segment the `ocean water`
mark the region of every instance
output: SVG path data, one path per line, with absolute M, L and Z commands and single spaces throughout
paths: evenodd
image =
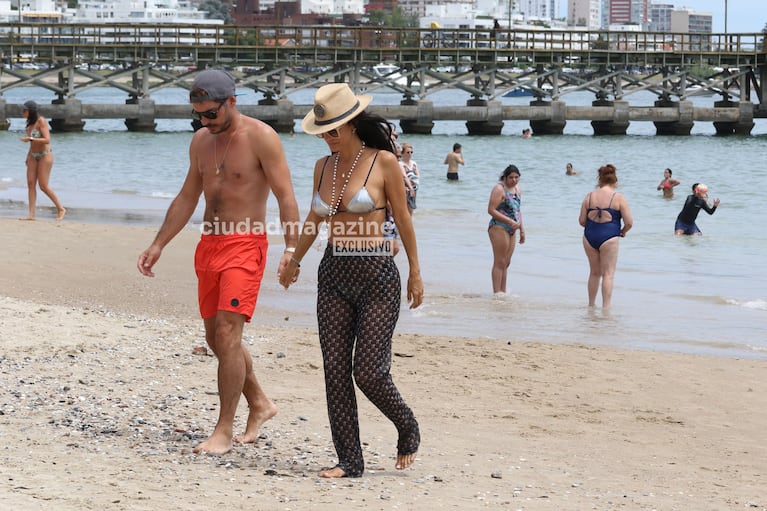
M 413 312 L 403 304 L 398 331 L 486 339 L 490 342 L 536 341 L 765 359 L 767 355 L 767 234 L 759 224 L 767 212 L 762 192 L 767 188 L 767 120 L 758 120 L 750 137 L 715 137 L 712 123 L 697 123 L 690 137 L 655 137 L 652 123 L 632 123 L 625 137 L 594 137 L 589 122 L 568 122 L 564 135 L 522 139 L 517 136 L 527 124 L 521 121 L 507 122 L 502 137 L 468 137 L 463 122 L 438 122 L 432 135 L 407 135 L 400 138 L 413 144 L 422 175 L 414 219 L 426 292 L 425 303 Z M 50 183 L 68 209 L 67 221 L 159 226 L 168 205 L 186 175 L 191 127 L 188 121 L 159 120 L 157 133 L 129 133 L 120 120 L 87 120 L 84 133 L 53 134 L 55 162 Z M 596 185 L 596 168 L 608 162 L 618 167 L 619 190 L 626 195 L 635 219 L 634 227 L 622 241 L 611 311 L 587 308 L 586 282 L 588 270 L 577 219 L 582 198 Z M 508 296 L 503 301 L 493 298 L 490 280 L 491 252 L 487 234 L 487 200 L 499 174 L 510 162 L 521 168 L 522 208 L 528 242 L 517 246 L 510 270 Z M 316 267 L 322 252 L 312 250 L 306 257 L 300 282 L 286 292 L 273 280 L 264 282 L 255 321 L 283 323 L 311 327 L 315 325 Z M 0 147 L 6 164 L 0 167 L 0 217 L 18 217 L 26 213 L 25 157 L 27 146 L 19 141 L 24 120 L 13 118 L 10 131 L 0 132 Z M 323 141 L 300 133 L 293 137 L 282 135 L 302 215 L 308 210 L 313 162 L 328 151 Z M 693 182 L 708 183 L 710 198 L 720 197 L 722 205 L 712 217 L 701 212 L 698 223 L 704 234 L 700 237 L 674 237 L 673 223 Z M 443 159 L 455 141 L 462 144 L 466 161 L 459 183 L 445 181 Z M 9 102 L 50 101 L 49 92 L 34 88 L 9 90 L 5 97 Z M 682 183 L 673 199 L 663 199 L 656 188 L 667 166 Z M 83 102 L 120 102 L 125 99 L 111 89 L 94 89 L 79 96 Z M 153 98 L 160 103 L 183 103 L 187 98 L 183 90 L 165 89 Z M 469 98 L 461 91 L 444 91 L 432 99 L 461 105 Z M 655 97 L 638 93 L 627 98 L 633 106 L 651 105 Z M 588 104 L 593 98 L 583 92 L 563 97 L 568 104 Z M 39 193 L 40 218 L 54 217 L 48 198 Z M 398 103 L 399 94 L 375 94 L 374 104 Z M 303 91 L 289 98 L 298 104 L 310 104 L 313 91 Z M 253 103 L 260 99 L 251 92 L 237 98 L 239 102 Z M 565 163 L 572 162 L 579 175 L 565 176 Z M 694 98 L 695 103 L 709 107 L 716 98 Z M 527 104 L 528 98 L 507 98 L 507 104 Z M 406 280 L 405 254 L 397 258 Z M 270 216 L 277 218 L 276 203 L 271 203 Z M 199 223 L 202 205 L 192 221 Z

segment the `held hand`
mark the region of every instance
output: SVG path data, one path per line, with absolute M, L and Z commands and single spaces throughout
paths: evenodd
M 153 267 L 161 255 L 161 250 L 157 248 L 153 245 L 140 254 L 137 264 L 138 271 L 145 276 L 154 277 L 155 275 L 152 270 Z
M 279 283 L 287 290 L 289 286 L 297 281 L 300 273 L 300 268 L 295 260 L 290 253 L 285 253 L 282 258 L 278 270 L 278 275 Z
M 519 238 L 519 242 L 520 244 L 524 244 L 526 240 L 525 230 L 520 230 Z
M 424 291 L 422 280 L 420 274 L 415 275 L 411 274 L 408 279 L 407 288 L 407 298 L 411 309 L 417 308 L 422 304 Z

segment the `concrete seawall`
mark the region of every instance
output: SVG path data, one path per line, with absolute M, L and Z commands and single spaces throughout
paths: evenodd
M 466 121 L 469 134 L 499 134 L 504 121 L 528 120 L 537 135 L 562 134 L 567 120 L 592 121 L 595 135 L 612 134 L 624 134 L 630 122 L 654 122 L 658 128 L 658 134 L 688 134 L 694 122 L 713 122 L 718 134 L 749 134 L 754 125 L 755 107 L 751 102 L 719 101 L 712 107 L 694 107 L 690 101 L 657 101 L 655 106 L 630 106 L 627 101 L 603 101 L 597 106 L 567 106 L 565 102 L 533 100 L 530 105 L 503 106 L 499 101 L 479 101 L 472 105 L 436 106 L 430 101 L 416 101 L 406 105 L 370 106 L 369 110 L 388 119 L 400 121 L 404 133 L 430 133 L 435 121 Z M 74 97 L 55 104 L 40 104 L 40 111 L 50 122 L 53 131 L 81 131 L 86 119 L 124 119 L 129 131 L 154 131 L 157 119 L 190 119 L 191 108 L 188 104 L 178 105 L 155 104 L 151 98 L 125 104 L 85 104 Z M 311 109 L 311 105 L 294 105 L 290 100 L 277 100 L 270 104 L 250 105 L 237 105 L 243 114 L 269 122 L 278 132 L 290 133 L 296 123 Z M 9 103 L 0 97 L 0 128 L 8 130 L 10 118 L 22 118 L 22 105 Z

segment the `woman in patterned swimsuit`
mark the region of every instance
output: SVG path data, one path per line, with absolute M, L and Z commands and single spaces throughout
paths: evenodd
M 328 243 L 319 266 L 317 308 L 318 330 L 324 365 L 327 406 L 333 442 L 338 455 L 338 464 L 319 473 L 324 478 L 359 477 L 365 472 L 354 384 L 396 426 L 398 437 L 395 469 L 409 468 L 415 460 L 420 441 L 419 424 L 394 383 L 390 372 L 392 357 L 392 337 L 400 310 L 401 292 L 400 276 L 384 232 L 387 203 L 391 208 L 409 264 L 407 295 L 411 308 L 419 307 L 424 297 L 414 230 L 403 190 L 402 174 L 393 150 L 390 122 L 365 110 L 372 97 L 356 96 L 346 83 L 324 85 L 316 91 L 314 107 L 302 121 L 303 132 L 323 137 L 331 154 L 317 160 L 314 169 L 314 196 L 291 262 L 280 275 L 280 283 L 286 288 L 296 280 L 301 260 L 317 238 L 320 225 L 324 223 L 328 230 Z
M 57 220 L 63 220 L 67 210 L 62 206 L 53 190 L 48 185 L 53 162 L 53 155 L 50 145 L 50 133 L 47 122 L 38 112 L 38 105 L 31 100 L 24 103 L 22 114 L 26 119 L 26 135 L 21 140 L 30 144 L 29 151 L 26 159 L 29 209 L 29 215 L 21 220 L 34 220 L 36 211 L 37 185 L 51 200 L 57 209 Z
M 519 231 L 519 243 L 523 244 L 525 240 L 525 233 L 520 212 L 521 198 L 521 191 L 518 185 L 521 171 L 514 165 L 509 165 L 503 172 L 499 178 L 499 182 L 493 187 L 488 204 L 488 212 L 491 217 L 488 228 L 488 232 L 493 252 L 493 263 L 491 274 L 494 295 L 503 296 L 506 292 L 507 273 L 516 243 L 516 232 Z

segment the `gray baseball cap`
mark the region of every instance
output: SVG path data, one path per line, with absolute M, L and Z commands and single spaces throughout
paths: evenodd
M 232 75 L 225 71 L 216 69 L 210 69 L 200 72 L 194 79 L 190 93 L 190 102 L 199 102 L 215 100 L 222 100 L 235 95 L 235 80 Z

